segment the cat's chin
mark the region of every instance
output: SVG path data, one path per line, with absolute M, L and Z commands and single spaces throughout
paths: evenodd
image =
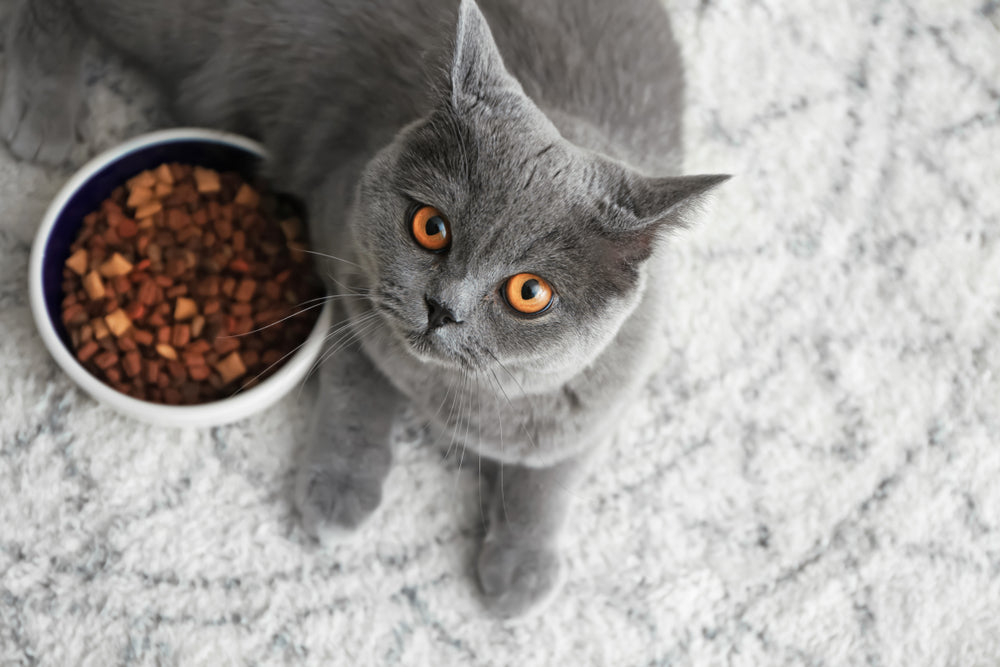
M 469 362 L 450 353 L 432 333 L 420 331 L 413 331 L 405 334 L 403 345 L 408 352 L 423 363 L 428 363 L 451 368 L 464 368 L 470 366 Z
M 411 328 L 408 323 L 390 309 L 380 308 L 382 318 L 398 344 L 409 354 L 421 362 L 452 369 L 469 370 L 475 370 L 477 365 L 469 351 L 463 352 L 455 352 L 435 332 Z

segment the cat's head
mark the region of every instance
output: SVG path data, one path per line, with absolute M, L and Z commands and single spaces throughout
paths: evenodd
M 413 354 L 426 362 L 483 369 L 498 365 L 542 372 L 564 371 L 590 361 L 612 340 L 641 297 L 643 266 L 663 233 L 682 223 L 684 208 L 726 177 L 653 178 L 641 175 L 622 164 L 567 142 L 505 68 L 484 18 L 472 0 L 462 0 L 454 56 L 436 107 L 429 116 L 405 128 L 367 167 L 361 179 L 351 232 L 360 248 L 359 259 L 375 310 Z

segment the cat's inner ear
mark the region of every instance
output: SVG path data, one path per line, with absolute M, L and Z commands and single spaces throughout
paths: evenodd
M 510 93 L 523 94 L 521 87 L 506 70 L 488 24 L 480 9 L 473 0 L 462 0 L 459 7 L 455 47 L 452 64 L 450 85 L 452 106 L 459 111 L 466 111 L 483 103 L 496 107 Z
M 687 212 L 701 203 L 712 189 L 729 179 L 730 175 L 704 175 L 669 177 L 648 177 L 630 173 L 623 176 L 603 201 L 606 216 L 602 220 L 605 230 L 619 238 L 624 257 L 631 261 L 642 261 L 651 254 L 656 239 L 666 229 L 686 226 L 688 219 Z

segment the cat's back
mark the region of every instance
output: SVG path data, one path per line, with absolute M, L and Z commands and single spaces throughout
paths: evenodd
M 573 140 L 656 173 L 668 173 L 680 168 L 680 133 L 683 108 L 683 67 L 665 7 L 660 0 L 479 0 L 509 70 L 520 80 L 527 94 L 552 116 L 555 123 Z M 585 121 L 595 132 L 567 127 L 563 114 Z
M 669 173 L 679 168 L 683 83 L 683 70 L 667 12 L 660 0 L 476 0 L 487 19 L 505 63 L 530 96 L 570 140 L 656 173 Z M 392 132 L 405 123 L 426 113 L 430 95 L 426 85 L 442 75 L 454 36 L 459 0 L 235 0 L 236 6 L 252 5 L 260 23 L 270 25 L 263 32 L 284 31 L 292 54 L 308 45 L 308 52 L 325 61 L 325 67 L 307 66 L 318 84 L 309 93 L 320 96 L 324 80 L 336 84 L 327 88 L 346 92 L 356 100 L 355 109 L 367 108 L 370 122 L 384 117 L 386 131 Z M 282 18 L 279 26 L 275 19 L 275 9 Z M 278 60 L 287 61 L 287 54 L 277 54 Z M 286 65 L 302 64 L 290 59 Z

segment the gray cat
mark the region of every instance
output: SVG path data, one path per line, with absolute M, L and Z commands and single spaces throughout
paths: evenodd
M 68 153 L 81 100 L 80 51 L 91 34 L 147 69 L 169 92 L 181 121 L 255 135 L 272 151 L 271 180 L 307 202 L 315 245 L 336 257 L 327 268 L 349 334 L 320 372 L 320 396 L 296 482 L 295 500 L 307 530 L 323 540 L 355 528 L 377 508 L 392 459 L 388 437 L 393 420 L 408 404 L 463 450 L 500 464 L 477 570 L 487 607 L 504 618 L 534 610 L 557 589 L 560 570 L 559 535 L 568 517 L 570 491 L 586 454 L 612 437 L 622 414 L 656 366 L 667 301 L 663 239 L 723 176 L 678 177 L 683 78 L 667 15 L 658 0 L 479 0 L 405 0 L 22 0 L 12 20 L 0 117 L 0 134 L 20 157 L 58 163 Z

